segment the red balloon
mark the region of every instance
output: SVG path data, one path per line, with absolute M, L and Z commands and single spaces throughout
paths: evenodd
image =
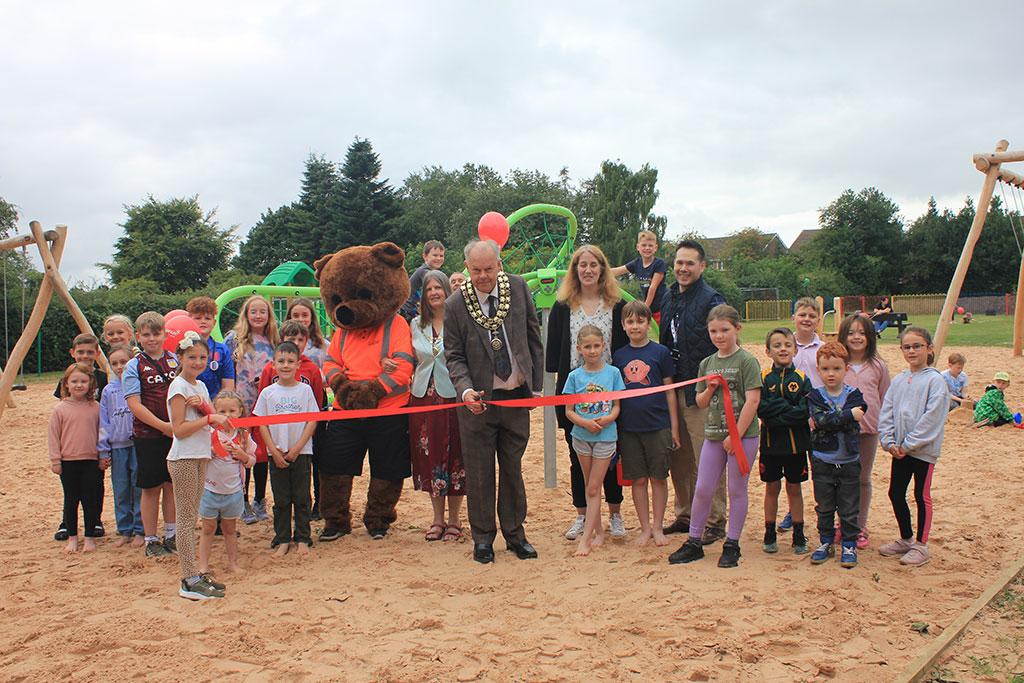
M 178 314 L 165 318 L 165 329 L 166 337 L 163 346 L 164 349 L 172 353 L 176 353 L 178 344 L 184 336 L 186 331 L 192 331 L 201 335 L 199 328 L 195 321 L 186 314 Z
M 187 311 L 180 309 L 175 309 L 168 312 L 164 315 L 165 320 L 175 317 L 179 315 L 188 315 Z
M 498 244 L 499 248 L 503 247 L 509 237 L 510 228 L 507 220 L 503 215 L 498 212 L 491 211 L 484 214 L 481 218 L 478 224 L 478 234 L 481 239 L 488 239 L 492 240 Z
M 963 307 L 958 307 L 956 310 L 957 314 L 963 314 L 965 310 Z

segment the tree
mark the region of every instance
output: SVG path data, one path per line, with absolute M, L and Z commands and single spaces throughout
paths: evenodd
M 339 189 L 339 210 L 337 223 L 331 226 L 332 231 L 326 235 L 327 243 L 322 246 L 329 250 L 340 249 L 351 245 L 370 244 L 394 238 L 396 222 L 401 210 L 395 192 L 386 179 L 378 180 L 382 168 L 379 156 L 373 151 L 372 144 L 367 140 L 356 138 L 348 149 L 345 160 L 341 166 L 341 177 Z
M 902 226 L 898 216 L 899 207 L 876 188 L 865 188 L 858 193 L 848 190 L 821 211 L 819 221 L 821 229 L 814 241 L 807 249 L 821 266 L 832 269 L 841 274 L 863 292 L 879 293 L 900 291 L 904 238 Z
M 773 258 L 787 253 L 787 248 L 781 243 L 777 234 L 773 233 L 767 233 L 756 227 L 747 227 L 732 233 L 726 242 L 723 251 L 723 257 L 727 262 L 737 258 L 752 262 L 768 258 Z
M 197 195 L 190 198 L 174 198 L 162 203 L 151 196 L 144 204 L 124 206 L 128 218 L 122 226 L 125 233 L 117 240 L 112 264 L 98 264 L 108 271 L 114 284 L 130 279 L 143 278 L 156 282 L 164 294 L 204 287 L 212 272 L 226 267 L 232 248 L 234 228 L 222 231 L 214 219 L 215 211 L 204 213 L 200 207 Z
M 334 243 L 334 235 L 338 232 L 341 220 L 341 181 L 336 164 L 319 155 L 311 154 L 307 159 L 303 175 L 302 190 L 296 206 L 304 214 L 291 214 L 281 217 L 289 227 L 281 238 L 291 240 L 295 246 L 294 252 L 298 259 L 310 264 L 323 255 L 337 250 L 342 247 Z
M 238 256 L 233 261 L 234 267 L 249 273 L 265 275 L 285 261 L 304 261 L 310 264 L 320 255 L 310 258 L 314 253 L 312 245 L 318 225 L 311 213 L 297 205 L 293 204 L 264 212 L 257 223 L 250 231 L 245 241 L 241 244 Z
M 16 231 L 17 211 L 14 205 L 8 202 L 0 196 L 0 238 L 6 238 L 11 236 Z
M 606 161 L 602 162 L 600 172 L 582 188 L 586 197 L 584 218 L 581 222 L 582 241 L 600 244 L 612 265 L 620 265 L 634 256 L 637 232 L 644 229 L 653 231 L 662 242 L 667 224 L 667 218 L 651 213 L 659 194 L 656 188 L 658 170 L 645 163 L 638 171 L 634 172 L 620 162 Z

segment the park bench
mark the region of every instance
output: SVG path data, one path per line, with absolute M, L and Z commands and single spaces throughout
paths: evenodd
M 895 327 L 900 335 L 903 333 L 904 329 L 910 325 L 908 318 L 908 314 L 904 312 L 892 312 L 887 315 L 889 329 Z

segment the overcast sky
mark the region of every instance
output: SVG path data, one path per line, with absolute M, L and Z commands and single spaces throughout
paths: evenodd
M 355 136 L 370 138 L 394 186 L 426 165 L 488 164 L 496 169 L 531 168 L 553 175 L 566 165 L 574 179 L 594 175 L 603 159 L 619 159 L 635 169 L 647 161 L 659 170 L 657 213 L 668 215 L 670 236 L 691 229 L 718 236 L 750 224 L 779 233 L 788 244 L 804 228 L 816 227 L 817 211 L 847 188 L 878 187 L 899 204 L 908 221 L 921 214 L 929 195 L 954 208 L 980 189 L 982 177 L 970 164 L 971 153 L 989 151 L 1000 137 L 1024 148 L 1024 97 L 1017 59 L 1024 20 L 1024 2 L 814 2 L 506 3 L 450 2 L 366 3 L 214 3 L 0 2 L 0 195 L 18 206 L 25 231 L 29 219 L 71 226 L 63 270 L 72 281 L 103 278 L 95 263 L 109 260 L 126 204 L 198 194 L 202 205 L 243 237 L 264 210 L 296 199 L 304 161 L 311 151 L 339 161 Z

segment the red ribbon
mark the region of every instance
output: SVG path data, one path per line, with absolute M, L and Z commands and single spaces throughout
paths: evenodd
M 733 409 L 730 391 L 724 390 L 726 383 L 721 374 L 713 374 L 691 380 L 646 388 L 614 391 L 489 401 L 483 401 L 488 405 L 507 407 L 528 408 L 563 405 L 571 405 L 583 402 L 608 401 L 625 399 L 665 392 L 713 378 L 719 379 L 728 431 L 740 472 L 745 475 L 751 471 L 745 454 Z M 455 408 L 468 405 L 465 401 L 435 405 L 374 409 L 337 410 L 286 414 L 271 416 L 253 416 L 232 420 L 231 425 L 235 427 L 253 427 L 265 425 L 368 418 L 395 415 L 424 413 Z

